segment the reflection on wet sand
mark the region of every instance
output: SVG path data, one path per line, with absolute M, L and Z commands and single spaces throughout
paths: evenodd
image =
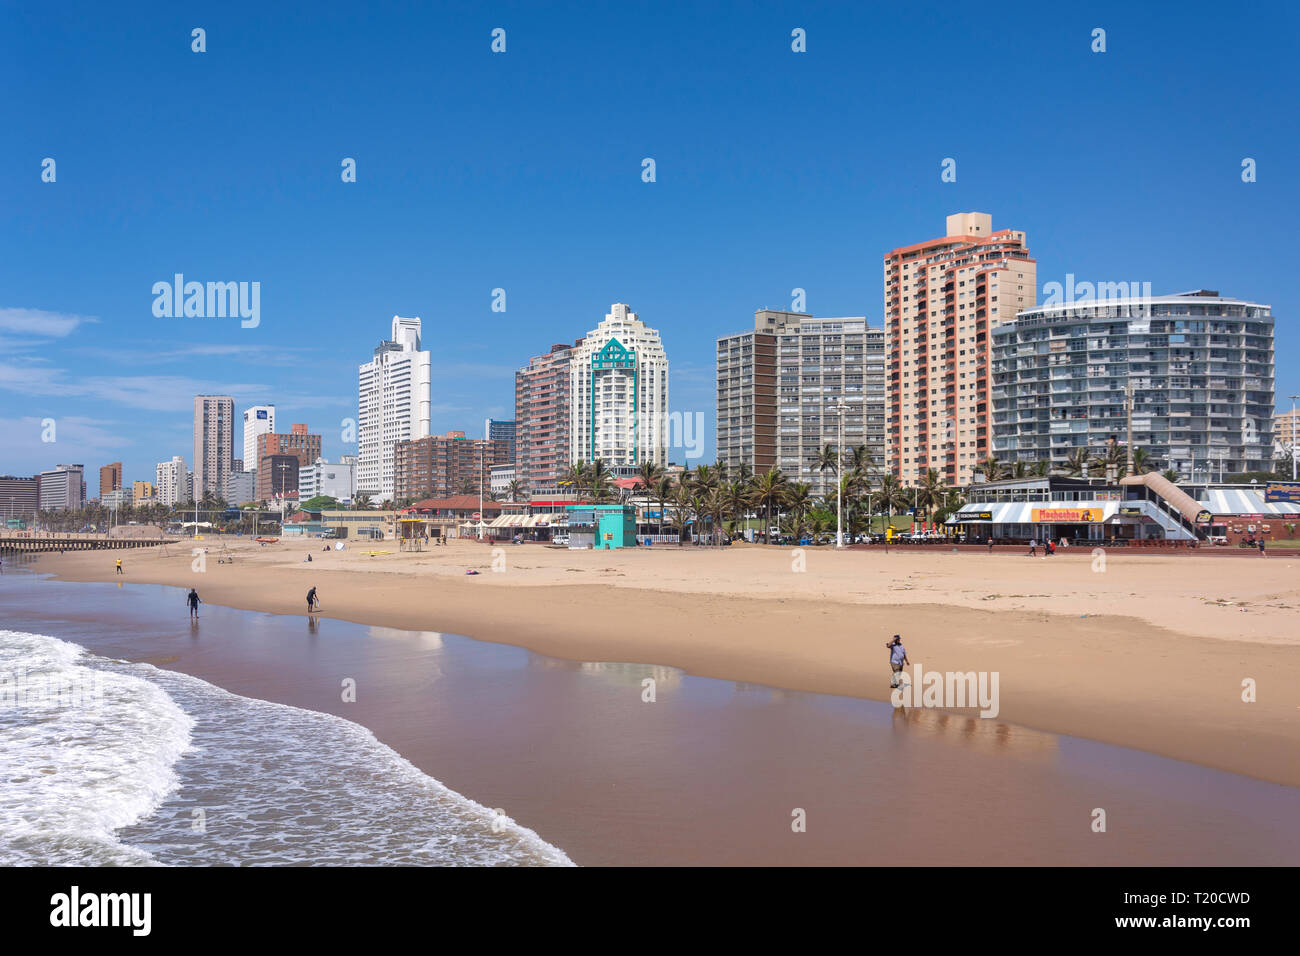
M 1000 721 L 930 709 L 901 707 L 893 709 L 892 727 L 896 733 L 920 734 L 953 743 L 978 753 L 1038 758 L 1059 753 L 1059 739 L 1057 735 L 1008 724 Z

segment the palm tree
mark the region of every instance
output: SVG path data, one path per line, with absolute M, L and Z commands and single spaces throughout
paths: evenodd
M 787 487 L 783 496 L 783 501 L 792 515 L 797 519 L 804 517 L 812 509 L 812 498 L 811 485 L 804 482 L 797 482 Z
M 1089 452 L 1086 446 L 1074 447 L 1067 456 L 1064 467 L 1068 476 L 1081 476 L 1086 469 L 1089 459 Z
M 976 469 L 984 476 L 986 481 L 995 481 L 1002 477 L 1004 473 L 1004 467 L 995 456 L 990 455 L 980 462 Z
M 581 499 L 587 481 L 588 473 L 588 466 L 585 460 L 578 460 L 569 466 L 559 484 L 569 487 Z
M 916 498 L 917 505 L 925 509 L 927 520 L 929 520 L 936 505 L 938 505 L 947 491 L 944 481 L 937 469 L 929 468 L 918 487 Z
M 746 483 L 739 480 L 735 480 L 722 487 L 719 491 L 725 508 L 730 512 L 734 521 L 739 524 L 752 501 L 751 491 Z
M 1108 479 L 1113 473 L 1116 478 L 1123 477 L 1127 469 L 1127 455 L 1117 442 L 1111 441 L 1105 447 L 1103 454 L 1094 458 L 1092 464 L 1102 471 Z
M 356 510 L 372 510 L 373 506 L 372 501 L 372 495 L 362 492 L 355 495 L 353 505 Z M 265 501 L 260 504 L 265 508 Z
M 593 502 L 599 503 L 606 502 L 612 499 L 613 495 L 611 487 L 612 475 L 605 459 L 597 458 L 591 462 L 587 474 L 587 483 Z
M 674 488 L 674 481 L 665 473 L 655 482 L 653 493 L 659 507 L 659 535 L 662 536 L 667 501 L 673 496 Z
M 835 471 L 838 477 L 841 462 L 837 448 L 830 444 L 825 444 L 817 454 L 816 467 L 819 473 L 823 474 L 827 471 Z
M 764 543 L 770 543 L 770 532 L 772 524 L 772 508 L 780 502 L 788 481 L 778 468 L 773 467 L 770 471 L 754 479 L 754 501 L 761 508 L 766 507 L 767 513 L 767 524 L 764 529 Z
M 1153 460 L 1149 450 L 1142 448 L 1135 448 L 1133 451 L 1133 459 L 1134 475 L 1140 475 L 1146 473 L 1151 467 Z
M 513 479 L 507 484 L 505 492 L 507 497 L 510 502 L 517 502 L 519 497 L 524 491 L 523 482 L 519 479 Z
M 689 487 L 683 483 L 678 485 L 673 489 L 672 502 L 674 506 L 673 525 L 678 533 L 678 544 L 681 545 L 681 540 L 691 522 L 693 515 L 694 500 Z
M 894 507 L 905 510 L 909 503 L 908 498 L 898 478 L 891 473 L 887 473 L 881 477 L 879 490 L 874 493 L 872 511 L 887 511 L 892 518 Z
M 640 488 L 647 492 L 651 491 L 665 472 L 664 467 L 653 461 L 644 461 L 638 466 L 636 475 Z
M 1171 468 L 1162 473 L 1162 477 L 1174 484 L 1177 484 L 1180 478 L 1179 474 L 1176 470 Z
M 1039 459 L 1031 468 L 1030 473 L 1036 477 L 1045 477 L 1049 475 L 1051 470 L 1051 465 L 1050 461 L 1043 459 Z

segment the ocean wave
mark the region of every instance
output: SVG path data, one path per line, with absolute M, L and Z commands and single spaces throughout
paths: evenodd
M 0 864 L 325 865 L 572 865 L 567 855 L 515 821 L 453 791 L 415 767 L 361 726 L 333 715 L 241 697 L 186 674 L 92 656 L 75 645 L 47 636 L 0 630 L 0 674 L 20 671 L 48 678 L 87 685 L 98 706 L 5 705 L 0 696 L 0 727 L 22 743 L 0 751 L 0 778 L 16 781 L 0 795 Z

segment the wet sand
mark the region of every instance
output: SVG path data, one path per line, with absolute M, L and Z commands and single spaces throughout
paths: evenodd
M 1018 725 L 1142 750 L 1287 785 L 1300 786 L 1300 571 L 1300 558 L 1239 559 L 1111 555 L 1100 569 L 1090 554 L 1061 554 L 1051 559 L 928 552 L 849 552 L 807 549 L 802 557 L 779 548 L 641 549 L 617 552 L 568 551 L 529 546 L 493 549 L 468 541 L 420 554 L 325 552 L 319 539 L 268 546 L 209 539 L 157 551 L 126 552 L 126 581 L 196 586 L 206 602 L 277 613 L 301 614 L 307 588 L 318 586 L 327 618 L 412 630 L 434 630 L 524 646 L 557 658 L 660 664 L 693 674 L 782 688 L 881 700 L 889 695 L 883 641 L 902 632 L 911 658 L 931 670 L 999 672 L 1002 719 Z M 72 580 L 111 580 L 114 551 L 44 557 L 34 566 Z M 1256 681 L 1257 701 L 1243 702 L 1243 680 Z M 210 549 L 196 569 L 195 547 Z
M 1018 727 L 1003 721 L 924 711 L 897 712 L 887 704 L 688 676 L 668 667 L 579 663 L 468 638 L 205 606 L 197 626 L 188 624 L 178 590 L 127 583 L 80 585 L 8 574 L 0 585 L 6 624 L 68 637 L 104 655 L 170 666 L 247 696 L 333 713 L 361 723 L 431 776 L 480 803 L 499 808 L 583 864 L 1105 864 L 1294 864 L 1300 857 L 1300 792 L 1149 755 Z M 343 703 L 340 688 L 345 677 L 356 681 L 356 703 Z M 1094 808 L 1107 811 L 1107 833 L 1091 830 Z M 806 812 L 806 833 L 790 828 L 796 809 Z M 656 701 L 642 701 L 645 678 L 656 682 Z

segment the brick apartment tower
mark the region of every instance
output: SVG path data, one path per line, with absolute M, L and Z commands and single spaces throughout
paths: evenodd
M 884 311 L 886 342 L 886 469 L 908 487 L 919 484 L 930 467 L 936 470 L 948 486 L 968 485 L 979 462 L 991 454 L 989 400 L 991 355 L 990 330 L 1036 304 L 1036 262 L 1028 253 L 1025 233 L 1014 230 L 992 231 L 992 216 L 974 212 L 948 215 L 946 236 L 892 250 L 884 256 Z
M 572 345 L 554 344 L 548 353 L 533 357 L 528 366 L 516 372 L 516 477 L 526 492 L 555 488 L 571 464 L 570 362 L 574 351 L 584 341 L 580 338 Z
M 102 502 L 105 495 L 122 489 L 122 465 L 120 461 L 111 463 L 99 469 L 99 495 Z
M 479 495 L 480 489 L 491 490 L 491 467 L 509 463 L 509 440 L 467 438 L 464 431 L 452 431 L 442 435 L 435 435 L 397 443 L 394 447 L 395 465 L 394 469 L 395 499 L 445 498 L 463 494 Z
M 290 433 L 267 433 L 256 436 L 257 459 L 255 495 L 258 500 L 266 500 L 280 494 L 296 494 L 298 487 L 298 472 L 312 465 L 321 455 L 322 441 L 321 435 L 309 433 L 307 424 L 292 424 Z M 297 460 L 297 468 L 293 468 L 285 459 L 287 455 Z

